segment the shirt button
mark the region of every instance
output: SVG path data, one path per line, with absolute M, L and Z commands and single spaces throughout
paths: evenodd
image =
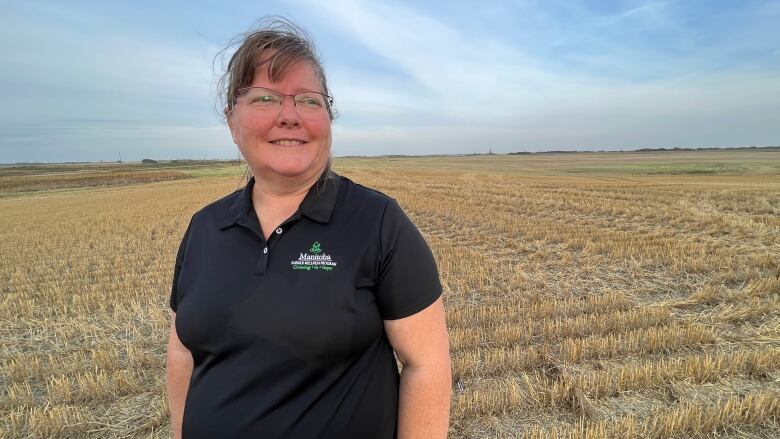
M 280 228 L 277 228 L 275 232 L 277 233 L 275 234 L 280 234 L 284 231 L 283 230 L 280 226 Z
M 263 249 L 263 253 L 266 254 L 268 253 L 268 247 L 266 247 Z

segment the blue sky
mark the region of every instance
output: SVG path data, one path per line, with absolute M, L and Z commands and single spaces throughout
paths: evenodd
M 780 145 L 780 1 L 527 1 L 443 2 L 315 0 L 231 2 L 116 2 L 104 1 L 0 2 L 0 162 L 37 161 L 47 162 L 116 160 L 121 152 L 123 160 L 190 158 L 236 158 L 238 151 L 216 111 L 214 56 L 235 35 L 248 29 L 258 17 L 276 14 L 290 18 L 311 32 L 323 59 L 340 116 L 334 124 L 333 155 L 423 154 L 557 150 L 626 150 L 647 147 L 756 146 Z

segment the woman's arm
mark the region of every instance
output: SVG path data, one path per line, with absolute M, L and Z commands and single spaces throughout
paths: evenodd
M 401 376 L 398 417 L 398 439 L 429 439 L 446 438 L 448 431 L 452 378 L 448 336 L 442 299 L 440 296 L 435 302 L 423 310 L 411 316 L 401 319 L 384 321 L 385 330 L 399 360 L 403 365 Z
M 193 367 L 193 361 L 191 353 L 180 341 L 177 334 L 175 324 L 175 313 L 173 313 L 171 326 L 167 350 L 167 386 L 168 398 L 171 415 L 171 421 L 173 434 L 175 439 L 180 439 L 182 432 L 182 422 L 185 402 L 188 390 L 191 375 Z

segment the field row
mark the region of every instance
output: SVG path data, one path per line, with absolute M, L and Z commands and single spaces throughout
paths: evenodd
M 769 392 L 756 392 L 741 396 L 734 396 L 721 399 L 711 404 L 684 402 L 670 409 L 659 409 L 642 419 L 632 416 L 594 422 L 582 420 L 574 425 L 565 427 L 542 427 L 536 426 L 522 433 L 500 436 L 530 439 L 576 439 L 629 438 L 678 438 L 705 437 L 724 432 L 746 433 L 752 429 L 760 429 L 766 432 L 759 437 L 769 437 L 780 428 L 780 400 L 777 395 Z
M 53 176 L 52 174 L 38 175 L 0 176 L 0 194 L 7 195 L 61 189 L 88 188 L 118 186 L 190 178 L 189 174 L 175 171 L 123 171 L 117 172 L 70 173 Z
M 676 325 L 634 330 L 602 336 L 588 336 L 580 338 L 567 338 L 558 343 L 542 342 L 531 345 L 516 344 L 505 347 L 482 347 L 455 352 L 452 360 L 454 374 L 466 376 L 489 376 L 509 372 L 542 369 L 551 364 L 559 364 L 576 363 L 590 360 L 607 359 L 631 356 L 639 356 L 673 352 L 685 348 L 695 349 L 716 342 L 715 333 L 697 323 L 683 326 Z
M 538 355 L 542 359 L 526 372 L 505 369 L 493 376 L 468 379 L 464 377 L 458 386 L 457 397 L 459 414 L 487 415 L 510 411 L 526 411 L 534 409 L 575 407 L 581 398 L 598 399 L 617 396 L 626 392 L 663 391 L 674 382 L 684 382 L 688 384 L 716 383 L 723 378 L 735 376 L 746 377 L 761 381 L 773 379 L 776 372 L 780 370 L 780 350 L 774 349 L 765 352 L 745 350 L 702 354 L 686 354 L 679 357 L 637 361 L 605 370 L 596 370 L 577 372 L 570 366 L 558 366 L 548 363 L 548 369 L 544 369 L 545 360 L 549 360 L 549 356 L 531 347 L 529 356 Z

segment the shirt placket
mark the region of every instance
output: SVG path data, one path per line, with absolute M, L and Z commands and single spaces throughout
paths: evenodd
M 266 274 L 271 256 L 274 248 L 293 224 L 300 219 L 300 213 L 296 212 L 295 214 L 279 226 L 272 232 L 267 241 L 263 235 L 256 215 L 252 214 L 250 221 L 244 217 L 239 219 L 238 223 L 251 231 L 260 239 L 262 249 L 259 256 L 255 271 L 255 275 L 261 276 Z

